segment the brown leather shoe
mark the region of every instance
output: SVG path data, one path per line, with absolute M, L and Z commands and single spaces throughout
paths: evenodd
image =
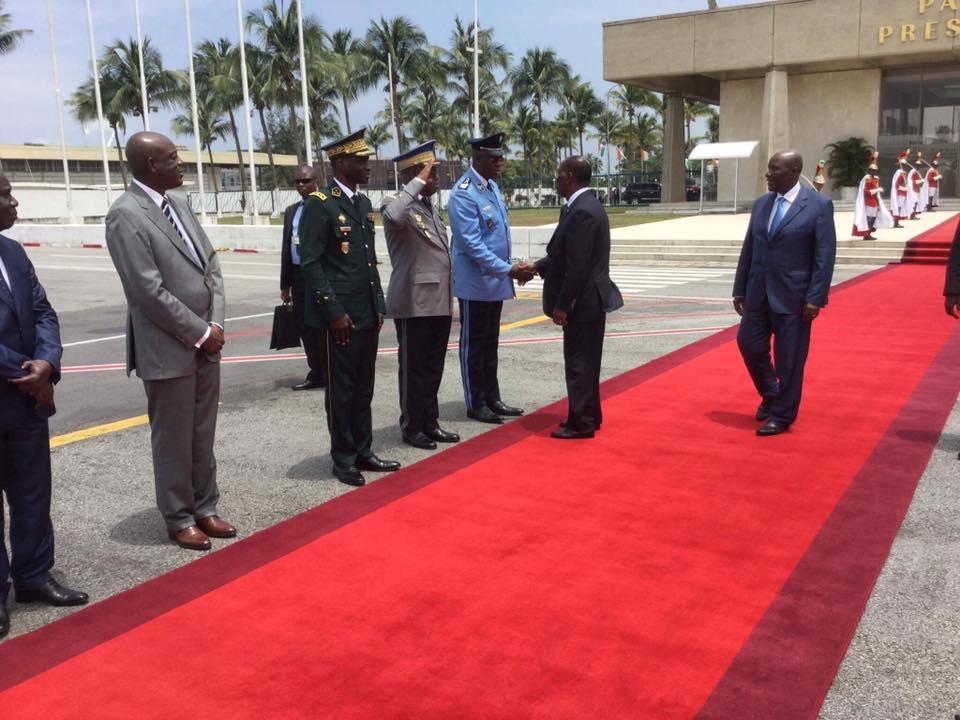
M 196 525 L 193 525 L 176 532 L 172 531 L 168 532 L 170 539 L 176 542 L 180 547 L 191 550 L 204 551 L 211 549 L 211 544 L 208 536 Z
M 236 536 L 237 532 L 236 528 L 220 518 L 216 515 L 206 517 L 197 519 L 197 525 L 207 536 L 215 538 L 230 538 Z

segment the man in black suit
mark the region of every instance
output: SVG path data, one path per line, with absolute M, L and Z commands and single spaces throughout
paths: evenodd
M 563 329 L 563 345 L 568 402 L 568 415 L 560 430 L 550 435 L 558 439 L 575 439 L 592 438 L 602 423 L 599 384 L 606 313 L 623 306 L 622 296 L 609 275 L 610 234 L 608 218 L 602 205 L 590 189 L 592 166 L 586 158 L 575 156 L 565 159 L 558 168 L 556 182 L 558 191 L 567 201 L 561 213 L 560 221 L 547 248 L 547 256 L 536 262 L 537 273 L 544 279 L 543 300 L 544 313 Z
M 55 413 L 53 385 L 59 380 L 62 349 L 57 315 L 50 305 L 25 252 L 17 242 L 0 235 L 0 486 L 10 510 L 11 564 L 4 542 L 2 502 L 0 506 L 0 638 L 9 632 L 6 602 L 12 576 L 17 602 L 44 602 L 54 606 L 82 605 L 88 602 L 87 594 L 61 586 L 49 573 L 54 563 L 54 543 L 52 522 L 50 517 L 51 473 L 48 418 Z M 12 195 L 10 183 L 0 174 L 0 230 L 6 230 L 16 222 L 18 204 Z
M 757 421 L 767 421 L 755 432 L 762 437 L 784 433 L 796 419 L 801 397 L 804 368 L 808 353 L 812 323 L 827 302 L 836 255 L 836 236 L 832 202 L 829 197 L 799 185 L 803 158 L 795 151 L 778 152 L 769 159 L 766 177 L 770 192 L 755 201 L 736 272 L 733 293 L 734 309 L 742 317 L 737 338 L 739 349 L 761 399 L 756 415 Z M 774 339 L 774 362 L 770 355 L 771 335 Z
M 949 256 L 943 294 L 945 298 L 945 308 L 948 315 L 960 319 L 960 225 L 958 225 L 952 244 Z
M 296 324 L 308 362 L 309 372 L 304 381 L 291 387 L 295 391 L 323 388 L 326 384 L 326 360 L 322 334 L 315 328 L 306 325 L 304 318 L 305 288 L 301 265 L 299 229 L 305 201 L 302 200 L 287 207 L 284 214 L 281 259 L 281 298 L 284 303 L 293 303 L 293 311 Z M 302 166 L 296 171 L 294 176 L 297 192 L 304 199 L 318 190 L 316 169 L 310 166 Z

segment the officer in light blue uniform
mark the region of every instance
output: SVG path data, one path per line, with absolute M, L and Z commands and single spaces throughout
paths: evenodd
M 454 295 L 458 298 L 461 327 L 459 349 L 461 371 L 468 416 L 479 421 L 496 424 L 503 423 L 502 417 L 523 415 L 522 409 L 506 405 L 502 400 L 497 375 L 499 330 L 503 301 L 515 297 L 513 280 L 528 281 L 535 272 L 525 263 L 511 264 L 511 243 L 508 212 L 497 183 L 506 161 L 502 133 L 468 141 L 472 148 L 472 165 L 453 187 L 448 204 L 449 222 L 451 231 L 454 280 Z

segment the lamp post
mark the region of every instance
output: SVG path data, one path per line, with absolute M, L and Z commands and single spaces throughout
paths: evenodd
M 90 0 L 85 0 L 91 58 L 93 74 L 96 107 L 105 185 L 106 198 L 108 209 L 112 204 L 111 184 L 105 134 L 98 65 Z
M 191 103 L 191 111 L 195 146 L 201 222 L 207 223 L 204 187 L 201 146 L 199 128 L 197 100 L 193 53 L 190 11 L 189 0 L 184 0 L 185 21 L 188 56 L 188 68 Z
M 137 36 L 140 82 L 144 130 L 149 131 L 149 112 L 145 72 L 143 48 L 143 41 L 141 27 L 139 0 L 134 0 L 135 22 Z
M 238 21 L 241 77 L 247 142 L 248 146 L 248 159 L 251 188 L 251 214 L 253 224 L 257 224 L 259 216 L 257 206 L 257 191 L 252 128 L 248 81 L 245 50 L 245 40 L 242 7 L 242 0 L 237 0 L 236 4 Z
M 312 147 L 310 125 L 310 113 L 308 99 L 308 86 L 306 68 L 303 29 L 302 4 L 302 0 L 296 0 L 298 25 L 299 60 L 301 77 L 302 102 L 304 109 L 304 127 L 306 151 L 306 159 L 307 165 L 312 166 L 313 162 Z
M 72 223 L 74 218 L 70 180 L 66 146 L 60 84 L 56 53 L 56 44 L 53 20 L 53 14 L 51 0 L 46 0 L 49 40 L 50 38 L 51 55 L 54 83 L 54 87 L 58 121 L 63 169 L 65 185 L 65 197 L 67 214 Z

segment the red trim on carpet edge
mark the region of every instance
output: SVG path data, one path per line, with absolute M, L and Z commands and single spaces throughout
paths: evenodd
M 293 551 L 392 502 L 555 424 L 565 409 L 566 397 L 530 414 L 428 458 L 362 488 L 340 496 L 223 549 L 90 606 L 32 632 L 13 638 L 0 645 L 0 692 L 211 591 L 267 563 Z M 608 380 L 602 384 L 603 398 L 610 398 L 734 339 L 738 327 L 733 326 Z M 842 284 L 847 287 L 888 268 L 881 268 Z
M 960 352 L 960 327 L 951 335 L 856 477 L 697 716 L 697 720 L 767 720 L 773 717 L 816 718 L 845 655 L 916 490 L 960 390 L 960 379 L 956 372 L 956 358 Z

